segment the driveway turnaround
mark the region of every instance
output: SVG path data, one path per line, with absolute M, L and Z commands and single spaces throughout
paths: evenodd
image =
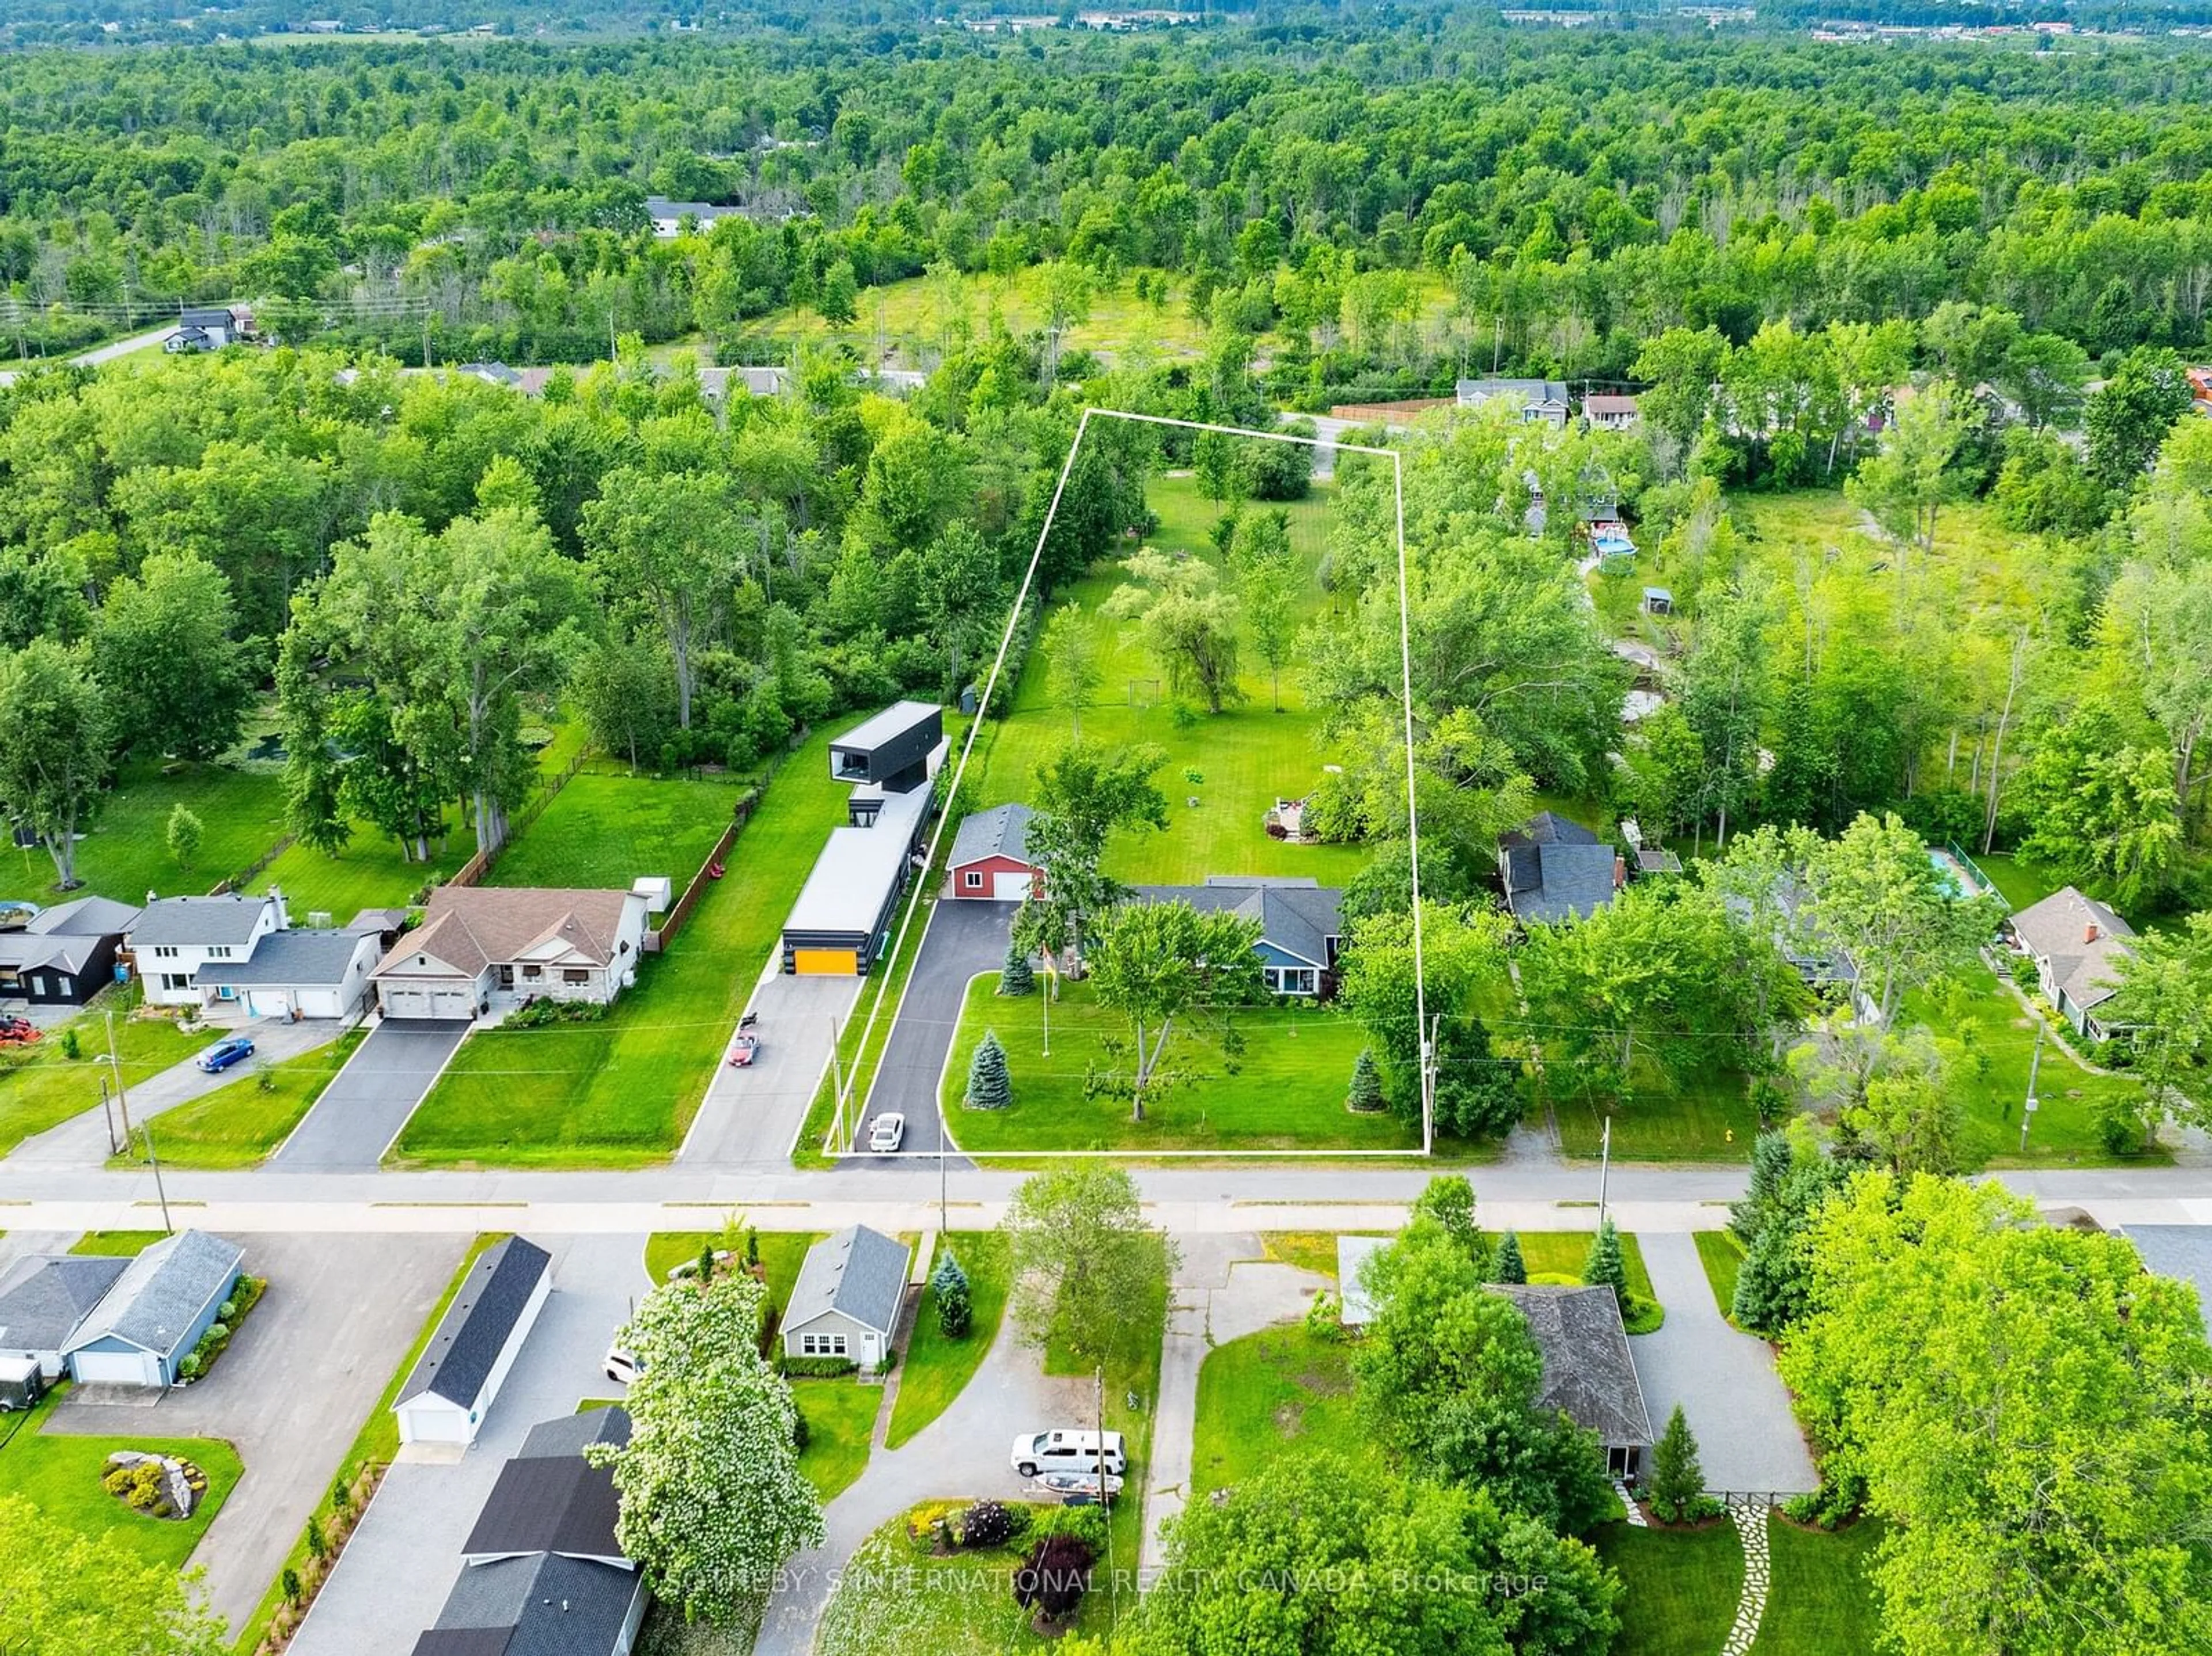
M 242 1477 L 194 1551 L 191 1563 L 205 1567 L 211 1606 L 236 1631 L 257 1606 L 313 1513 L 323 1508 L 345 1454 L 457 1266 L 467 1243 L 460 1235 L 240 1234 L 246 1270 L 270 1284 L 206 1380 L 167 1393 L 150 1410 L 133 1403 L 95 1404 L 70 1395 L 54 1411 L 50 1429 L 78 1433 L 211 1437 L 232 1441 L 245 1464 Z
M 862 1113 L 866 1121 L 890 1110 L 904 1113 L 906 1123 L 902 1149 L 908 1154 L 932 1155 L 939 1149 L 939 1085 L 969 983 L 977 974 L 997 970 L 1004 961 L 1011 922 L 1018 904 L 947 898 L 933 903 L 914 967 Z M 896 1166 L 892 1158 L 872 1158 L 861 1165 Z
M 205 1037 L 208 1046 L 231 1033 L 254 1041 L 256 1054 L 245 1064 L 212 1075 L 200 1070 L 190 1058 L 154 1076 L 129 1084 L 126 1101 L 132 1122 L 143 1121 L 241 1079 L 257 1063 L 280 1063 L 335 1041 L 345 1027 L 337 1019 L 289 1020 L 264 1019 L 229 1030 L 210 1030 Z M 100 1168 L 112 1153 L 107 1123 L 100 1107 L 97 1072 L 87 1069 L 87 1110 L 21 1143 L 7 1161 L 10 1166 Z
M 1708 1489 L 1716 1492 L 1800 1492 L 1817 1488 L 1817 1476 L 1767 1344 L 1730 1326 L 1722 1317 L 1689 1233 L 1638 1232 L 1639 1245 L 1666 1319 L 1658 1332 L 1631 1338 L 1631 1348 L 1654 1433 L 1662 1432 L 1674 1406 L 1680 1402 L 1696 1439 Z
M 291 1656 L 404 1656 L 434 1620 L 461 1567 L 460 1550 L 502 1468 L 532 1424 L 574 1413 L 583 1398 L 619 1396 L 622 1387 L 605 1379 L 601 1364 L 612 1336 L 650 1286 L 643 1267 L 644 1235 L 532 1236 L 552 1253 L 553 1288 L 475 1442 L 455 1459 L 418 1459 L 409 1450 L 392 1465 L 290 1647 Z
M 677 1159 L 681 1166 L 749 1170 L 789 1168 L 791 1151 L 830 1058 L 834 1030 L 842 1030 L 859 996 L 863 980 L 856 977 L 786 975 L 772 968 L 762 977 L 750 1003 L 762 1048 L 752 1066 L 741 1070 L 720 1062 Z
M 375 1027 L 266 1165 L 276 1172 L 373 1170 L 444 1069 L 471 1026 L 458 1021 L 385 1019 Z

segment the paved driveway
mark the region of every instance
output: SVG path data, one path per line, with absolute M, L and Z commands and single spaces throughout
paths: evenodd
M 618 1393 L 600 1369 L 611 1337 L 649 1287 L 643 1266 L 643 1235 L 559 1237 L 532 1237 L 552 1253 L 553 1289 L 475 1443 L 457 1460 L 437 1463 L 405 1458 L 392 1467 L 290 1649 L 294 1656 L 404 1656 L 435 1618 L 461 1567 L 459 1553 L 503 1465 L 534 1423 L 573 1413 L 580 1399 Z
M 830 1058 L 833 1029 L 842 1029 L 853 1011 L 864 980 L 855 977 L 785 975 L 772 966 L 763 974 L 750 1004 L 763 1046 L 753 1066 L 739 1071 L 720 1061 L 678 1158 L 682 1167 L 788 1170 L 792 1149 Z
M 969 982 L 979 973 L 997 970 L 1004 962 L 1010 925 L 1019 904 L 942 898 L 933 904 L 916 961 L 867 1099 L 863 1120 L 895 1109 L 906 1116 L 905 1153 L 933 1156 L 940 1146 L 939 1084 Z M 878 1157 L 855 1165 L 882 1167 L 900 1165 L 895 1158 Z
M 211 1605 L 236 1629 L 253 1611 L 312 1513 L 324 1503 L 345 1454 L 456 1268 L 467 1243 L 462 1235 L 261 1234 L 233 1237 L 246 1248 L 246 1268 L 270 1286 L 206 1380 L 167 1394 L 151 1409 L 135 1403 L 97 1404 L 66 1397 L 52 1414 L 52 1429 L 82 1433 L 214 1437 L 234 1442 L 245 1463 L 242 1477 L 196 1550 L 191 1562 L 206 1567 Z
M 386 1019 L 378 1023 L 267 1165 L 276 1172 L 372 1170 L 426 1095 L 471 1026 L 458 1021 Z
M 1766 1343 L 1729 1326 L 1720 1313 L 1690 1234 L 1644 1232 L 1638 1237 L 1655 1291 L 1665 1310 L 1665 1323 L 1656 1333 L 1631 1338 L 1631 1348 L 1655 1435 L 1663 1431 L 1674 1405 L 1680 1403 L 1698 1444 L 1707 1488 L 1716 1491 L 1802 1491 L 1816 1489 L 1819 1479 Z
M 200 1071 L 191 1058 L 149 1077 L 129 1083 L 127 1101 L 133 1123 L 143 1120 L 241 1079 L 256 1062 L 283 1062 L 335 1041 L 344 1027 L 336 1019 L 287 1020 L 263 1019 L 228 1030 L 210 1030 L 205 1044 L 210 1046 L 230 1034 L 240 1034 L 255 1042 L 256 1054 L 245 1064 L 213 1075 Z M 94 1168 L 103 1167 L 112 1152 L 106 1122 L 98 1104 L 99 1075 L 88 1068 L 85 1089 L 90 1108 L 22 1143 L 8 1159 L 9 1166 Z

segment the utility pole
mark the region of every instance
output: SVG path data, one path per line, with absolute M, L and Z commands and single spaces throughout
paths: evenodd
M 1598 1206 L 1598 1214 L 1601 1228 L 1605 1222 L 1609 1172 L 1610 1119 L 1607 1115 L 1603 1123 L 1601 1135 L 1601 1182 Z
M 174 1235 L 149 1119 L 142 1127 L 147 1141 L 148 1158 L 152 1169 L 162 1215 L 165 1234 Z
M 1434 1104 L 1437 1059 L 1443 1014 L 1439 1013 L 1431 1016 L 1430 1026 L 1422 1041 L 1419 1055 L 1423 1132 L 1423 1155 L 1432 1153 L 1434 1138 Z
M 1050 950 L 1046 951 L 1046 968 L 1048 981 L 1042 998 L 1043 1025 L 1042 1057 L 1049 1059 L 1049 1009 L 1057 980 Z
M 112 1096 L 109 1079 L 102 1076 L 100 1084 L 104 1123 L 111 1143 L 111 1154 L 120 1154 L 123 1146 L 117 1139 L 112 1100 Z
M 2045 1026 L 2039 1015 L 2037 1021 L 2036 1042 L 2032 1057 L 2031 1070 L 2024 1106 L 2021 1135 L 2020 1152 L 2024 1154 L 2027 1149 L 2029 1129 L 2033 1115 L 2039 1107 L 2037 1086 Z
M 121 1119 L 124 1143 L 127 1146 L 131 1140 L 131 1128 L 128 1114 L 127 1095 L 119 1065 L 115 1041 L 112 1009 L 107 1009 L 105 1013 L 108 1045 L 108 1058 L 114 1079 L 117 1102 Z

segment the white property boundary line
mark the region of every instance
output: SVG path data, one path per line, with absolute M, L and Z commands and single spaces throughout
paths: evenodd
M 1419 834 L 1411 673 L 1408 568 L 1406 546 L 1402 454 L 1397 449 L 1152 415 L 1085 406 L 1082 412 L 964 742 L 945 799 L 956 804 L 978 734 L 983 726 L 1056 517 L 1081 442 L 1093 417 L 1370 455 L 1388 460 L 1392 465 L 1400 604 L 1401 688 L 1404 726 L 1423 1140 L 1419 1150 L 1234 1150 L 968 1151 L 955 1146 L 943 1108 L 941 1074 L 938 1101 L 941 1150 L 913 1153 L 919 1159 L 939 1159 L 956 1151 L 974 1160 L 1048 1157 L 1151 1159 L 1212 1156 L 1329 1159 L 1426 1156 L 1433 1152 L 1433 1089 L 1425 1000 L 1422 908 L 1419 870 Z M 917 879 L 883 969 L 894 972 L 923 895 L 923 880 Z M 846 1099 L 838 1096 L 823 1152 L 835 1160 L 861 1154 L 838 1147 Z M 940 815 L 931 835 L 923 871 L 934 867 L 950 812 Z M 855 1052 L 856 1061 L 866 1054 L 882 1004 L 880 992 L 872 1006 Z M 910 974 L 892 1011 L 893 1025 L 902 1013 Z

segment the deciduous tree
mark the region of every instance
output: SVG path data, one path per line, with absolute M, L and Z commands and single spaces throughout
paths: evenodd
M 12 818 L 28 826 L 49 852 L 62 890 L 76 888 L 76 834 L 97 810 L 112 767 L 113 725 L 106 693 L 88 669 L 83 651 L 42 639 L 0 660 L 0 729 L 9 733 L 0 743 L 0 803 Z
M 1029 1177 L 1017 1189 L 1000 1228 L 1008 1239 L 1012 1278 L 1012 1314 L 1024 1342 L 1038 1348 L 1054 1339 L 1085 1366 L 1127 1354 L 1130 1340 L 1146 1326 L 1177 1255 L 1172 1240 L 1146 1224 L 1135 1182 L 1124 1169 L 1101 1163 L 1076 1161 Z
M 1154 1079 L 1177 1021 L 1186 1014 L 1214 1013 L 1263 998 L 1262 966 L 1254 949 L 1260 938 L 1260 922 L 1225 911 L 1199 912 L 1184 901 L 1123 903 L 1097 918 L 1086 960 L 1099 1004 L 1126 1019 L 1133 1038 L 1133 1119 L 1143 1121 L 1146 1089 Z

